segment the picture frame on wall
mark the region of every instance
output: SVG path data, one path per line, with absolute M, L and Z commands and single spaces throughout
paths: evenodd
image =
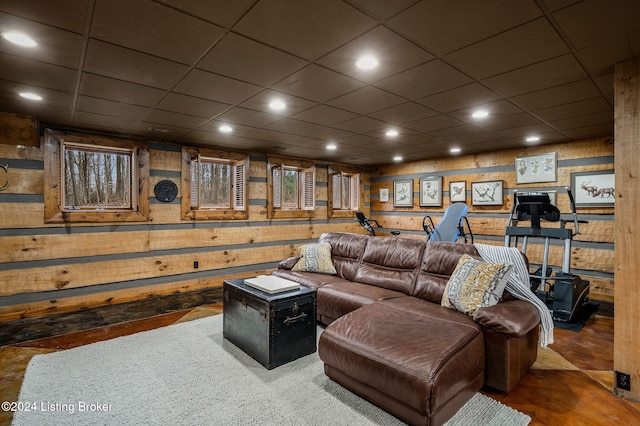
M 466 202 L 466 181 L 452 181 L 449 185 L 449 189 L 450 199 L 451 203 L 458 202 Z
M 442 195 L 442 177 L 428 177 L 420 179 L 420 192 L 419 203 L 421 207 L 441 207 L 443 202 Z
M 538 183 L 545 182 L 553 182 L 557 181 L 557 152 L 521 157 L 515 157 L 515 162 L 516 184 Z
M 394 207 L 413 207 L 413 179 L 403 179 L 394 181 Z
M 615 175 L 613 170 L 603 170 L 599 171 L 579 172 L 571 173 L 571 188 L 575 201 L 576 207 L 614 207 L 615 201 Z
M 379 197 L 379 201 L 382 202 L 388 202 L 389 200 L 389 188 L 381 188 L 380 190 Z
M 471 184 L 471 195 L 472 205 L 477 206 L 503 206 L 503 192 L 504 188 L 502 180 L 493 180 L 495 181 L 473 182 Z

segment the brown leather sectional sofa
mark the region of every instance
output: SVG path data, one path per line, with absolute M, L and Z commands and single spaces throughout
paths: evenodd
M 325 233 L 318 241 L 331 243 L 332 260 L 338 275 L 290 271 L 298 258 L 283 260 L 274 274 L 316 290 L 318 321 L 327 325 L 320 338 L 318 350 L 330 378 L 410 424 L 432 425 L 445 423 L 484 385 L 509 393 L 537 358 L 539 313 L 532 304 L 513 298 L 506 291 L 501 302 L 494 306 L 480 309 L 474 318 L 440 306 L 445 286 L 459 259 L 465 253 L 479 259 L 479 255 L 473 245 L 424 241 L 399 237 L 372 237 L 360 234 L 342 233 Z

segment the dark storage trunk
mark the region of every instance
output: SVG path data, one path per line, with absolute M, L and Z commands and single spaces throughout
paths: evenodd
M 316 296 L 314 291 L 304 287 L 298 290 L 288 291 L 276 294 L 269 294 L 244 284 L 244 279 L 224 281 L 224 287 L 223 336 L 265 367 L 271 369 L 316 351 Z

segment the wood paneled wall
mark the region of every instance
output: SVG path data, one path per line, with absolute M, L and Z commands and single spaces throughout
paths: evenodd
M 171 179 L 180 186 L 181 156 L 180 146 L 151 142 L 150 159 L 150 216 L 148 222 L 95 224 L 44 224 L 43 190 L 44 184 L 43 150 L 38 146 L 18 146 L 5 142 L 0 145 L 0 164 L 8 164 L 9 187 L 0 193 L 0 322 L 26 317 L 134 300 L 173 293 L 220 286 L 225 279 L 268 273 L 283 259 L 293 255 L 297 246 L 317 239 L 323 232 L 334 231 L 364 232 L 354 219 L 327 219 L 327 164 L 316 164 L 316 197 L 318 207 L 314 219 L 292 219 L 272 220 L 267 218 L 266 199 L 267 184 L 266 155 L 253 153 L 250 158 L 249 187 L 249 216 L 248 220 L 206 221 L 181 221 L 180 194 L 173 203 L 161 203 L 154 198 L 153 187 L 161 179 Z M 369 174 L 361 173 L 365 186 L 365 205 L 368 210 Z
M 607 137 L 560 144 L 553 144 L 514 150 L 507 150 L 476 155 L 463 155 L 434 160 L 390 165 L 373 169 L 371 173 L 371 217 L 376 219 L 387 231 L 400 230 L 402 235 L 417 238 L 426 238 L 422 223 L 424 216 L 429 215 L 437 225 L 450 202 L 449 193 L 449 183 L 453 181 L 465 181 L 469 208 L 468 218 L 477 243 L 503 245 L 505 232 L 513 204 L 513 191 L 525 192 L 538 190 L 556 191 L 556 203 L 565 218 L 570 218 L 570 203 L 564 187 L 571 186 L 571 173 L 598 170 L 613 170 L 614 164 L 613 138 Z M 613 302 L 614 272 L 614 207 L 601 208 L 577 208 L 578 218 L 590 222 L 580 226 L 580 233 L 574 238 L 571 255 L 572 272 L 591 282 L 591 299 Z M 557 181 L 531 184 L 516 184 L 514 163 L 516 157 L 557 152 Z M 473 206 L 471 202 L 471 182 L 503 180 L 503 206 Z M 419 179 L 433 176 L 443 176 L 443 204 L 441 208 L 419 206 Z M 393 181 L 399 179 L 413 179 L 414 199 L 412 208 L 393 206 Z M 527 254 L 532 265 L 541 264 L 543 252 L 543 240 L 530 239 Z M 560 240 L 552 242 L 549 257 L 550 266 L 559 271 L 562 265 L 563 249 Z M 379 195 L 381 188 L 388 188 L 390 194 L 388 202 L 380 202 Z M 543 222 L 542 227 L 558 227 L 559 223 Z M 519 226 L 528 226 L 521 222 Z

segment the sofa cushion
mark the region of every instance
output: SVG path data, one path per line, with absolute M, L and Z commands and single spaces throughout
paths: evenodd
M 369 239 L 369 235 L 340 232 L 323 233 L 319 239 L 319 243 L 330 243 L 331 249 L 332 260 L 338 275 L 339 276 L 348 280 L 354 280 L 355 274 Z
M 298 248 L 299 261 L 293 266 L 292 271 L 297 272 L 312 272 L 333 275 L 338 274 L 332 262 L 331 255 L 331 245 L 328 243 L 319 243 L 315 244 L 306 244 Z
M 354 281 L 400 292 L 409 295 L 413 292 L 416 276 L 425 245 L 424 241 L 420 240 L 398 237 L 371 237 L 362 256 L 362 263 L 357 270 Z
M 476 259 L 482 260 L 478 252 L 472 244 L 464 244 L 448 242 L 433 242 L 426 245 L 415 286 L 415 289 L 412 295 L 440 305 L 446 284 L 457 265 L 460 258 L 463 254 L 467 254 Z
M 345 280 L 335 280 L 334 282 L 328 283 L 318 288 L 317 295 L 317 299 L 318 313 L 327 318 L 333 320 L 361 307 L 378 301 L 400 297 L 407 297 L 404 293 L 399 292 L 383 288 Z
M 454 309 L 469 315 L 473 316 L 480 307 L 492 306 L 498 303 L 504 291 L 509 275 L 514 267 L 512 263 L 491 263 L 471 258 L 468 254 L 464 254 L 460 259 L 445 288 L 441 303 L 443 307 Z

